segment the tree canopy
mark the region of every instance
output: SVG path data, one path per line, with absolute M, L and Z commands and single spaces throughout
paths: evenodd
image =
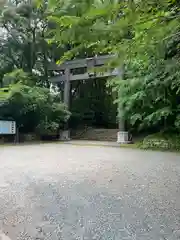
M 50 88 L 49 79 L 52 73 L 48 72 L 48 65 L 50 61 L 62 62 L 66 60 L 104 54 L 114 54 L 114 60 L 110 62 L 107 67 L 123 67 L 123 79 L 112 79 L 107 82 L 81 82 L 72 84 L 72 98 L 71 103 L 72 119 L 79 121 L 87 118 L 87 111 L 89 115 L 88 119 L 94 119 L 99 107 L 104 114 L 98 121 L 107 122 L 111 119 L 115 119 L 117 104 L 122 110 L 121 115 L 126 121 L 129 128 L 134 131 L 180 131 L 180 103 L 179 99 L 180 83 L 179 56 L 180 28 L 179 24 L 180 16 L 180 3 L 176 0 L 103 0 L 47 0 L 25 1 L 11 0 L 2 2 L 0 22 L 1 31 L 0 48 L 0 79 L 3 87 L 9 84 L 17 84 L 20 78 L 23 82 L 24 90 L 31 89 L 37 93 L 37 88 Z M 59 92 L 64 91 L 59 84 Z M 101 100 L 97 101 L 97 96 L 101 96 Z

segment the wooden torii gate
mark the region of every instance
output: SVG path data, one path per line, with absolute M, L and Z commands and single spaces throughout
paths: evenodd
M 111 71 L 103 72 L 103 73 L 93 70 L 96 68 L 101 67 L 107 63 L 108 61 L 112 60 L 113 56 L 111 55 L 106 55 L 102 56 L 96 56 L 92 58 L 80 59 L 70 60 L 72 61 L 67 61 L 60 65 L 51 63 L 49 66 L 49 71 L 56 71 L 60 73 L 59 75 L 51 78 L 50 80 L 52 84 L 57 84 L 63 82 L 64 82 L 64 102 L 68 107 L 69 109 L 70 99 L 70 83 L 71 81 L 82 80 L 88 80 L 98 78 L 98 79 L 112 77 L 121 76 L 122 72 L 120 69 L 115 69 Z M 128 132 L 125 131 L 125 127 L 123 119 L 119 119 L 119 130 L 117 134 L 117 142 L 120 143 L 128 143 L 129 141 L 129 137 Z M 70 140 L 70 132 L 69 130 L 65 130 L 60 133 L 60 139 L 63 140 Z M 77 74 L 73 74 L 73 70 L 77 70 L 75 69 L 83 69 L 83 73 Z M 118 111 L 123 111 L 119 109 L 118 109 Z

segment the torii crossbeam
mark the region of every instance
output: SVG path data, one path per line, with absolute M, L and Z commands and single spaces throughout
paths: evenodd
M 96 56 L 92 58 L 81 59 L 77 59 L 69 61 L 64 62 L 64 63 L 59 65 L 55 63 L 51 63 L 49 66 L 49 70 L 52 71 L 58 71 L 60 74 L 57 76 L 53 77 L 50 79 L 51 83 L 56 84 L 62 82 L 64 82 L 64 102 L 68 107 L 69 109 L 70 95 L 70 83 L 71 81 L 80 80 L 88 80 L 98 78 L 98 79 L 112 77 L 121 76 L 123 72 L 119 69 L 115 69 L 105 72 L 103 72 L 95 71 L 96 68 L 101 67 L 107 64 L 107 62 L 108 62 L 113 59 L 113 55 L 105 55 L 103 56 Z M 129 137 L 128 132 L 125 131 L 125 128 L 123 119 L 119 119 L 119 131 L 117 134 L 117 142 L 120 143 L 129 143 Z M 60 138 L 62 140 L 69 140 L 70 138 L 70 132 L 71 131 L 67 130 L 66 131 L 62 131 Z M 74 70 L 77 70 L 75 69 L 80 69 L 82 70 L 80 74 L 73 74 Z M 123 111 L 119 109 L 118 109 L 118 111 Z

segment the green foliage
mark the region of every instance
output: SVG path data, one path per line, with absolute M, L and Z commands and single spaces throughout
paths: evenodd
M 142 0 L 138 1 L 117 1 L 115 0 L 111 1 L 107 0 L 103 1 L 97 0 L 85 1 L 73 0 L 67 2 L 64 6 L 67 12 L 64 23 L 64 17 L 60 13 L 60 8 L 57 7 L 57 3 L 54 3 L 54 8 L 53 19 L 56 24 L 56 28 L 52 30 L 54 33 L 53 40 L 61 44 L 68 43 L 74 45 L 74 49 L 70 51 L 71 56 L 66 54 L 67 57 L 72 57 L 79 52 L 81 48 L 85 49 L 92 48 L 92 45 L 95 53 L 107 53 L 111 52 L 116 54 L 118 57 L 117 64 L 124 59 L 127 59 L 131 56 L 138 56 L 144 59 L 148 59 L 149 52 L 156 54 L 156 48 L 159 47 L 159 41 L 165 40 L 168 34 L 173 34 L 178 28 L 179 9 L 176 5 L 176 1 L 163 0 L 158 2 L 154 0 L 150 1 L 146 1 Z M 81 9 L 78 8 L 81 1 Z M 69 10 L 71 8 L 74 10 Z
M 134 63 L 134 69 L 132 69 L 132 63 L 127 67 L 125 76 L 125 80 L 120 82 L 115 82 L 118 86 L 119 92 L 119 97 L 118 102 L 124 110 L 124 117 L 129 121 L 130 125 L 136 128 L 145 129 L 161 126 L 161 129 L 165 129 L 169 127 L 172 127 L 180 129 L 178 126 L 178 120 L 177 116 L 179 115 L 180 105 L 179 98 L 178 94 L 180 89 L 180 79 L 179 62 L 175 60 L 161 60 L 163 61 L 151 63 L 150 65 L 143 68 L 135 69 L 139 66 L 139 62 Z
M 120 114 L 127 122 L 132 129 L 157 131 L 159 129 L 172 129 L 180 131 L 179 116 L 180 105 L 179 92 L 180 81 L 179 48 L 180 38 L 179 23 L 180 9 L 179 2 L 171 0 L 147 1 L 142 0 L 138 1 L 92 1 L 90 6 L 88 1 L 81 7 L 85 10 L 78 12 L 74 11 L 69 13 L 66 17 L 59 15 L 58 8 L 54 6 L 53 20 L 57 26 L 53 30 L 53 40 L 61 44 L 68 43 L 75 46 L 60 59 L 72 58 L 80 53 L 81 49 L 92 49 L 94 54 L 111 53 L 115 54 L 114 66 L 118 66 L 123 63 L 125 64 L 124 75 L 124 81 L 117 79 L 111 81 L 111 85 L 114 86 L 114 91 L 118 92 L 118 97 L 117 102 L 121 110 Z M 68 2 L 70 7 L 73 2 L 76 10 L 79 0 Z
M 49 87 L 48 74 L 47 68 L 48 62 L 48 58 L 50 55 L 50 48 L 47 43 L 45 38 L 45 34 L 47 30 L 48 23 L 46 19 L 46 15 L 45 13 L 47 4 L 45 3 L 38 9 L 33 2 L 21 1 L 15 1 L 9 0 L 2 10 L 2 13 L 0 13 L 0 25 L 2 32 L 2 36 L 0 40 L 0 78 L 2 79 L 5 74 L 15 69 L 21 69 L 25 72 L 36 75 L 39 79 L 38 82 L 44 86 Z
M 26 85 L 32 86 L 36 84 L 36 77 L 32 75 L 28 74 L 30 73 L 25 72 L 21 69 L 16 69 L 11 72 L 5 74 L 3 78 L 3 86 L 8 86 L 12 84 L 20 83 Z
M 11 118 L 15 120 L 21 132 L 36 132 L 40 134 L 40 135 L 45 134 L 45 135 L 50 134 L 57 133 L 58 129 L 62 127 L 63 125 L 68 119 L 70 115 L 63 104 L 55 102 L 54 96 L 50 93 L 48 89 L 37 87 L 30 87 L 19 83 L 14 85 L 10 89 L 3 105 L 0 106 L 1 119 L 2 118 L 6 119 Z
M 124 66 L 124 79 L 115 79 L 110 81 L 109 85 L 114 88 L 114 93 L 100 84 L 93 84 L 81 82 L 78 86 L 72 83 L 72 111 L 81 115 L 78 119 L 83 119 L 87 112 L 92 114 L 89 118 L 93 119 L 95 114 L 101 109 L 111 122 L 114 115 L 116 106 L 111 104 L 114 96 L 118 96 L 116 101 L 121 111 L 119 116 L 124 118 L 131 130 L 155 131 L 159 130 L 180 131 L 180 65 L 179 61 L 180 31 L 179 23 L 180 17 L 180 5 L 178 0 L 142 0 L 136 1 L 128 0 L 71 0 L 65 1 L 51 0 L 47 1 L 35 0 L 32 4 L 26 1 L 10 1 L 6 7 L 2 6 L 0 23 L 5 35 L 0 41 L 0 74 L 1 84 L 20 83 L 14 86 L 24 86 L 15 96 L 17 106 L 24 111 L 23 120 L 29 119 L 28 112 L 38 115 L 31 120 L 39 119 L 42 115 L 41 108 L 45 113 L 40 122 L 33 124 L 39 132 L 50 132 L 57 127 L 57 121 L 52 124 L 50 119 L 60 115 L 61 109 L 57 105 L 50 109 L 45 107 L 49 99 L 40 102 L 44 106 L 39 109 L 35 103 L 35 112 L 28 103 L 41 100 L 45 90 L 37 86 L 50 87 L 48 65 L 49 61 L 56 61 L 60 63 L 68 59 L 78 58 L 100 54 L 115 54 L 114 60 L 107 67 Z M 0 93 L 1 97 L 6 99 L 6 94 Z M 32 98 L 25 95 L 27 91 Z M 62 83 L 59 88 L 62 94 Z M 24 105 L 29 106 L 26 112 Z M 21 127 L 26 129 L 24 122 Z M 102 98 L 97 101 L 97 96 Z M 52 107 L 54 102 L 50 101 Z
M 78 56 L 82 57 L 94 55 L 93 48 L 79 47 L 76 42 L 78 39 L 72 33 L 70 26 L 74 29 L 74 25 L 78 23 L 81 18 L 93 5 L 97 5 L 99 1 L 90 0 L 86 1 L 79 0 L 75 1 L 44 1 L 38 0 L 32 1 L 15 1 L 11 0 L 1 9 L 0 16 L 0 26 L 4 32 L 1 40 L 0 38 L 0 74 L 1 86 L 3 87 L 19 83 L 27 87 L 31 87 L 36 95 L 35 87 L 45 87 L 50 88 L 49 77 L 55 73 L 48 71 L 48 65 L 50 61 L 58 61 L 64 55 L 64 59 L 69 58 L 79 49 Z M 75 96 L 73 94 L 71 108 L 74 114 L 78 124 L 85 119 L 93 124 L 101 120 L 107 124 L 107 122 L 116 123 L 116 106 L 112 105 L 113 99 L 109 90 L 104 89 L 105 82 L 99 85 L 93 85 L 83 81 L 80 83 L 81 93 L 79 93 L 75 83 L 72 87 L 72 92 L 76 92 Z M 37 126 L 37 131 L 49 131 L 54 125 L 44 118 L 43 123 Z M 19 117 L 23 121 L 27 122 L 29 111 L 23 115 L 23 118 Z M 16 104 L 20 104 L 18 109 L 23 108 L 23 99 L 17 99 L 21 103 L 16 102 Z M 60 84 L 59 89 L 60 94 L 63 95 L 63 84 Z M 91 17 L 88 19 L 90 25 L 95 13 L 91 12 Z M 56 41 L 56 34 L 59 34 L 61 41 Z M 82 97 L 82 91 L 89 93 Z M 27 127 L 22 127 L 23 131 L 26 131 Z M 73 41 L 70 41 L 71 37 L 75 37 Z M 102 99 L 97 99 L 100 95 Z M 74 118 L 72 118 L 73 123 L 74 125 Z M 81 25 L 79 29 L 83 29 Z M 103 115 L 100 119 L 99 115 Z M 5 94 L 0 94 L 1 96 Z M 31 101 L 27 98 L 29 102 Z

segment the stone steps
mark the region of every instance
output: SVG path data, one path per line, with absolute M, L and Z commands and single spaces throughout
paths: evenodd
M 76 131 L 77 132 L 71 135 L 72 139 L 85 140 L 105 141 L 116 142 L 117 140 L 117 135 L 118 129 L 103 129 L 87 128 L 87 129 Z

